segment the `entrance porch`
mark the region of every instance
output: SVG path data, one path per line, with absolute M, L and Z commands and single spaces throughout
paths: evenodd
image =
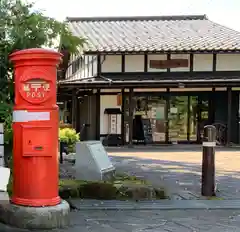
M 239 89 L 235 87 L 189 88 L 179 88 L 153 88 L 149 89 L 145 88 L 103 89 L 94 89 L 82 92 L 77 96 L 73 96 L 69 103 L 69 118 L 73 127 L 81 134 L 81 140 L 102 140 L 105 145 L 115 145 L 152 144 L 172 144 L 176 143 L 185 144 L 199 144 L 202 140 L 202 131 L 205 124 L 213 124 L 217 127 L 218 133 L 218 143 L 222 145 L 240 144 L 239 131 Z

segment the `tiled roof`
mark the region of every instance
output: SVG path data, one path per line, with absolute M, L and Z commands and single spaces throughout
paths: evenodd
M 240 50 L 240 33 L 231 29 L 208 20 L 206 16 L 202 15 L 203 16 L 177 16 L 135 17 L 111 17 L 105 18 L 101 17 L 85 18 L 67 18 L 70 30 L 77 36 L 86 37 L 89 43 L 84 48 L 85 52 L 93 53 L 102 52 L 158 52 L 169 52 L 208 51 L 229 51 Z

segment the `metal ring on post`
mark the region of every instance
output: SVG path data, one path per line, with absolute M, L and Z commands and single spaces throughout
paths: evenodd
M 203 147 L 216 147 L 216 142 L 212 142 L 204 141 L 202 144 Z

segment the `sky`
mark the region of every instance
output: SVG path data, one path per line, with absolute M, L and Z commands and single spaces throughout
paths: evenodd
M 35 0 L 36 4 L 35 5 L 36 9 L 44 10 L 45 14 L 62 21 L 67 17 L 82 17 L 105 16 L 144 16 L 177 15 L 187 15 L 206 14 L 210 20 L 229 27 L 236 30 L 240 31 L 240 0 L 144 0 L 117 0 L 65 0 Z

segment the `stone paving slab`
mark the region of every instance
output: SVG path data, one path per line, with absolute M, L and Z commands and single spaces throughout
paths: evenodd
M 68 227 L 63 229 L 47 230 L 39 230 L 43 232 L 95 232 L 228 232 L 240 232 L 240 210 L 162 210 L 138 210 L 140 211 L 132 210 L 125 211 L 117 210 L 113 211 L 99 210 L 81 210 L 79 211 L 73 211 L 70 213 L 71 217 L 71 225 Z M 0 224 L 0 232 L 27 232 L 30 230 L 23 230 Z
M 167 200 L 145 201 L 134 202 L 130 201 L 122 201 L 112 200 L 108 201 L 92 200 L 80 200 L 76 199 L 76 200 L 72 199 L 71 202 L 77 209 L 82 210 L 191 210 L 213 210 L 217 209 L 230 210 L 240 210 L 240 200 L 185 200 L 181 201 L 177 200 Z
M 137 211 L 107 211 L 97 210 L 86 211 L 72 212 L 72 227 L 64 230 L 57 230 L 55 231 L 82 232 L 158 232 L 228 232 L 240 232 L 240 211 L 222 210 L 185 210 L 163 211 L 160 210 L 156 211 L 149 211 L 145 210 Z

